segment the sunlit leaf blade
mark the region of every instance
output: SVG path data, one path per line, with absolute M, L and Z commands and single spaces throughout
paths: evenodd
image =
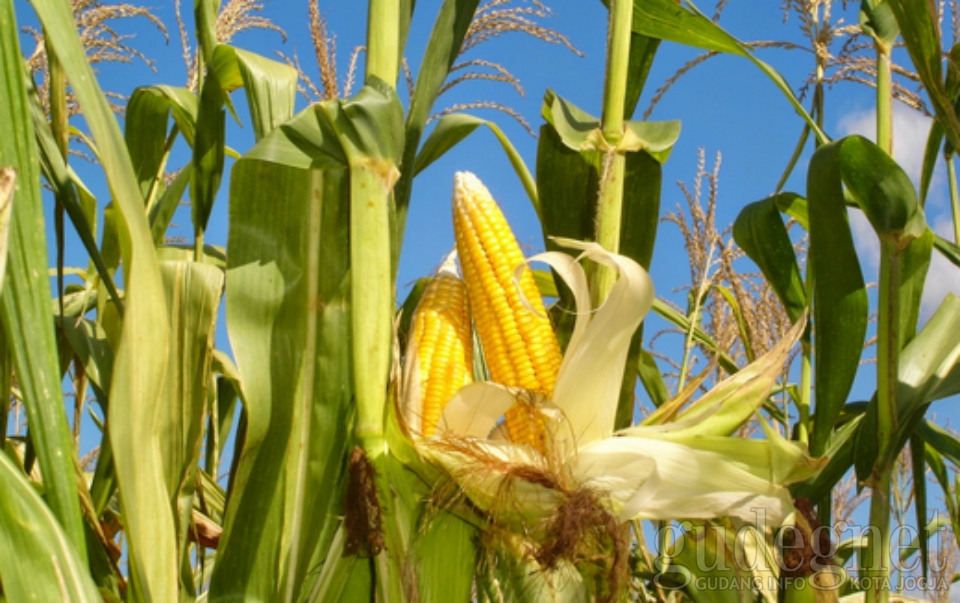
M 90 578 L 88 568 L 45 503 L 6 454 L 0 452 L 0 489 L 4 493 L 0 498 L 0 578 L 3 582 L 4 594 L 7 601 L 70 601 L 96 603 L 103 600 Z
M 781 218 L 777 198 L 780 195 L 750 204 L 743 208 L 734 223 L 733 236 L 737 243 L 758 266 L 784 306 L 791 320 L 796 321 L 806 306 L 806 296 L 802 279 L 791 240 Z
M 146 167 L 162 156 L 155 147 L 163 143 L 163 139 L 144 139 L 143 130 L 160 131 L 157 121 L 166 125 L 170 116 L 188 144 L 192 147 L 194 143 L 199 100 L 197 96 L 187 88 L 162 85 L 138 87 L 132 94 L 127 107 L 127 121 L 125 135 L 132 159 L 139 175 L 142 171 L 144 176 L 150 176 L 150 170 Z M 165 126 L 163 138 L 168 134 Z M 138 150 L 139 144 L 147 147 Z
M 866 290 L 854 245 L 844 202 L 839 154 L 840 143 L 830 143 L 819 148 L 811 158 L 807 181 L 808 207 L 810 226 L 809 262 L 814 276 L 814 328 L 816 399 L 814 428 L 811 434 L 811 452 L 816 455 L 822 454 L 835 422 L 850 391 L 858 367 L 866 332 L 868 305 Z
M 207 392 L 209 383 L 214 326 L 223 285 L 223 272 L 214 266 L 192 262 L 161 262 L 161 268 L 171 319 L 172 339 L 170 364 L 164 383 L 163 398 L 166 402 L 160 413 L 159 428 L 165 436 L 160 442 L 167 488 L 172 494 L 173 512 L 178 518 L 178 532 L 181 563 L 189 562 L 187 555 L 187 531 L 190 527 L 194 493 L 197 481 L 197 468 L 201 450 L 202 427 L 206 409 Z
M 12 1 L 3 0 L 0 5 L 0 123 L 7 124 L 0 139 L 0 168 L 13 168 L 16 172 L 16 185 L 13 195 L 5 280 L 2 293 L 2 322 L 25 403 L 31 438 L 43 476 L 47 504 L 63 528 L 70 546 L 74 547 L 81 560 L 87 559 L 74 475 L 73 445 L 64 410 L 56 345 L 50 313 L 51 298 L 48 286 L 36 286 L 38 275 L 46 274 L 48 266 L 38 161 L 25 84 L 26 73 L 19 45 L 19 36 Z M 70 27 L 68 36 L 75 37 L 71 15 L 60 16 L 61 25 Z
M 123 257 L 126 310 L 120 343 L 116 351 L 111 399 L 123 399 L 125 404 L 112 404 L 110 411 L 110 436 L 117 467 L 126 538 L 129 545 L 130 576 L 135 595 L 159 600 L 174 600 L 178 593 L 174 525 L 167 501 L 169 494 L 163 484 L 157 425 L 158 394 L 168 359 L 168 340 L 167 311 L 152 239 L 143 208 L 140 190 L 120 129 L 88 63 L 75 28 L 71 6 L 66 0 L 34 2 L 34 7 L 70 82 L 99 151 L 100 159 L 122 218 L 119 230 Z
M 227 325 L 243 387 L 246 427 L 225 521 L 225 529 L 211 585 L 212 597 L 281 600 L 286 580 L 301 584 L 325 521 L 333 521 L 333 510 L 343 496 L 342 472 L 353 389 L 349 350 L 350 332 L 348 257 L 348 175 L 341 148 L 324 116 L 313 106 L 270 134 L 234 166 L 231 177 L 230 221 L 227 284 Z M 298 487 L 311 494 L 300 510 L 298 567 L 281 568 L 281 560 L 290 556 L 289 526 L 294 512 L 294 492 Z M 290 450 L 303 443 L 310 464 L 300 465 Z
M 171 104 L 169 99 L 148 89 L 138 88 L 130 98 L 125 109 L 124 135 L 131 161 L 135 170 L 143 199 L 149 202 L 152 189 L 159 187 L 163 177 L 162 168 L 169 150 L 166 142 Z
M 295 69 L 286 64 L 275 61 L 258 54 L 221 43 L 214 52 L 212 67 L 221 86 L 225 91 L 230 92 L 242 86 L 246 94 L 256 141 L 260 140 L 293 115 L 298 77 Z
M 689 0 L 685 1 L 686 8 L 674 0 L 634 0 L 633 32 L 713 51 L 732 54 L 746 58 L 759 68 L 779 89 L 788 101 L 811 128 L 821 142 L 828 141 L 826 136 L 794 95 L 790 86 L 776 70 L 756 57 L 752 50 L 725 31 L 717 24 L 700 12 Z

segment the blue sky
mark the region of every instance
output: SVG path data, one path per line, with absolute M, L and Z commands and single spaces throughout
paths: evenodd
M 772 193 L 802 129 L 802 122 L 777 89 L 745 59 L 717 56 L 689 72 L 669 90 L 653 112 L 651 120 L 681 119 L 682 135 L 664 169 L 662 209 L 664 213 L 686 203 L 677 181 L 693 184 L 699 150 L 704 150 L 708 172 L 718 151 L 723 154 L 719 182 L 719 226 L 731 224 L 742 206 Z M 461 102 L 496 99 L 523 115 L 535 130 L 539 127 L 542 96 L 547 87 L 591 114 L 600 115 L 607 11 L 598 0 L 549 0 L 554 16 L 540 23 L 564 34 L 585 57 L 515 32 L 476 47 L 468 56 L 501 63 L 518 77 L 526 93 L 522 97 L 507 85 L 476 82 L 460 85 L 439 99 L 437 109 Z M 525 194 L 493 135 L 482 128 L 417 178 L 398 280 L 401 300 L 415 278 L 429 274 L 454 244 L 449 205 L 454 171 L 475 171 L 500 202 L 521 243 L 536 251 L 542 247 L 540 230 Z M 184 84 L 186 77 L 173 16 L 173 0 L 153 0 L 147 4 L 170 28 L 170 43 L 143 18 L 117 23 L 118 31 L 138 35 L 131 43 L 156 61 L 157 74 L 141 63 L 103 66 L 100 79 L 105 89 L 127 95 L 137 86 L 152 83 Z M 309 38 L 306 1 L 266 0 L 263 13 L 289 34 L 285 44 L 276 32 L 258 30 L 239 34 L 231 43 L 273 57 L 275 50 L 298 55 L 308 75 L 317 75 Z M 806 46 L 795 14 L 786 20 L 778 2 L 736 2 L 726 8 L 720 23 L 742 41 L 785 40 Z M 833 138 L 856 132 L 872 136 L 873 90 L 858 84 L 840 83 L 828 92 L 824 130 Z M 366 3 L 358 0 L 321 1 L 321 9 L 337 42 L 337 63 L 343 75 L 352 48 L 364 43 Z M 674 290 L 688 283 L 687 261 L 676 226 L 662 224 L 651 271 L 660 296 L 681 300 Z M 895 156 L 914 178 L 918 172 L 929 121 L 917 112 L 898 105 L 896 113 Z M 659 52 L 638 109 L 638 119 L 657 88 L 700 51 L 665 43 Z M 797 90 L 813 66 L 813 56 L 805 50 L 766 49 L 760 56 L 777 68 Z M 406 54 L 415 73 L 439 0 L 419 0 Z M 537 141 L 508 116 L 488 110 L 472 112 L 498 123 L 533 169 Z M 950 216 L 944 177 L 938 176 L 928 204 L 928 221 L 943 235 L 949 234 Z M 868 280 L 876 279 L 875 247 L 865 222 L 854 219 Z M 949 290 L 960 293 L 960 278 L 955 268 L 937 262 L 931 300 Z M 206 239 L 213 244 L 226 243 L 226 178 Z M 96 168 L 75 160 L 74 165 L 103 202 L 108 196 Z M 242 153 L 252 146 L 251 128 L 230 126 L 227 143 Z M 956 426 L 960 415 L 955 400 L 934 404 L 932 412 Z M 785 189 L 803 194 L 808 149 Z M 181 228 L 170 233 L 191 238 L 188 208 L 175 219 Z M 15 1 L 23 25 L 34 22 L 27 1 Z M 235 94 L 241 120 L 248 121 L 240 94 Z M 178 168 L 188 157 L 182 154 L 170 164 Z M 700 8 L 711 14 L 714 4 L 702 1 Z M 872 391 L 869 382 L 861 384 L 864 397 Z M 217 344 L 227 346 L 222 327 Z M 846 15 L 847 22 L 857 17 L 853 8 Z M 22 43 L 29 49 L 32 43 L 26 35 Z M 189 13 L 193 2 L 182 0 Z M 530 5 L 524 0 L 515 0 L 515 5 Z M 301 97 L 297 110 L 307 105 Z

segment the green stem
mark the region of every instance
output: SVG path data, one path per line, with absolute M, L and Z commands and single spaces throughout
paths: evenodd
M 899 252 L 895 240 L 881 239 L 878 322 L 877 391 L 877 420 L 875 437 L 878 441 L 879 458 L 886 457 L 896 429 L 896 394 L 898 379 L 897 370 L 900 346 L 899 290 L 901 277 Z M 890 463 L 874 468 L 874 485 L 871 496 L 870 524 L 871 528 L 870 537 L 867 547 L 867 559 L 870 564 L 868 575 L 874 579 L 874 584 L 866 591 L 867 603 L 888 603 L 889 589 L 880 588 L 880 583 L 889 583 L 890 571 L 890 514 L 891 510 Z
M 618 253 L 620 246 L 624 178 L 625 174 L 625 156 L 615 149 L 623 136 L 625 97 L 627 87 L 633 4 L 632 0 L 610 0 L 608 31 L 608 50 L 601 125 L 604 140 L 611 146 L 604 157 L 597 210 L 596 229 L 596 241 L 609 252 Z M 597 267 L 592 274 L 592 292 L 594 304 L 598 305 L 604 300 L 615 282 L 615 272 L 608 267 Z
M 958 193 L 958 187 L 953 154 L 951 153 L 945 157 L 948 175 L 954 232 L 954 242 L 960 245 L 960 193 Z
M 877 145 L 888 153 L 892 155 L 893 133 L 893 123 L 892 106 L 893 102 L 892 87 L 892 78 L 890 52 L 890 48 L 879 41 L 875 41 L 877 70 L 877 87 L 876 94 L 877 116 Z
M 398 0 L 369 0 L 367 39 L 366 76 L 374 76 L 395 87 L 399 72 L 399 39 L 400 5 Z
M 197 228 L 195 230 L 194 262 L 203 263 L 204 237 L 204 230 Z
M 881 459 L 886 456 L 895 430 L 897 373 L 900 345 L 899 320 L 900 258 L 895 242 L 881 237 L 877 346 L 877 413 L 876 436 Z M 890 496 L 890 466 L 876 466 L 874 470 L 870 512 L 870 535 L 865 554 L 869 565 L 864 574 L 873 579 L 866 590 L 866 603 L 887 603 L 889 599 L 889 587 L 890 569 Z M 892 129 L 892 78 L 889 46 L 875 39 L 877 71 L 877 145 L 892 155 L 893 134 Z

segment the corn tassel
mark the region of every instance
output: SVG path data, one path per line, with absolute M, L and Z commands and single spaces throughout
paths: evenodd
M 472 173 L 460 172 L 455 175 L 454 208 L 454 225 L 458 250 L 476 327 L 492 380 L 504 385 L 522 388 L 542 397 L 551 397 L 562 359 L 561 352 L 533 277 L 529 271 L 524 272 L 518 283 L 514 283 L 514 271 L 524 260 L 521 250 L 501 211 L 484 185 Z M 545 419 L 528 401 L 520 400 L 505 414 L 509 436 L 514 442 L 528 444 L 543 452 Z
M 407 420 L 409 425 L 425 437 L 433 436 L 446 403 L 458 390 L 472 381 L 472 351 L 473 343 L 467 295 L 464 283 L 457 275 L 454 260 L 455 254 L 451 254 L 424 291 L 413 318 L 407 358 L 415 366 L 407 381 L 414 380 L 418 393 L 407 395 Z

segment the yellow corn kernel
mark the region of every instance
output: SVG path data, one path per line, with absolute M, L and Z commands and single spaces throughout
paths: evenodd
M 412 319 L 407 361 L 417 363 L 409 378 L 416 379 L 419 395 L 407 400 L 407 419 L 412 428 L 428 438 L 433 435 L 446 404 L 457 391 L 472 381 L 472 351 L 473 343 L 467 295 L 464 283 L 457 275 L 452 253 L 432 281 L 426 287 Z
M 524 272 L 518 283 L 514 282 L 514 271 L 524 260 L 521 250 L 500 209 L 480 180 L 467 171 L 455 174 L 454 201 L 454 226 L 458 251 L 477 331 L 492 380 L 504 385 L 522 388 L 545 397 L 551 397 L 562 359 L 561 352 L 533 277 L 529 271 Z M 518 402 L 506 414 L 507 428 L 512 441 L 531 445 L 544 452 L 544 419 L 529 403 Z

